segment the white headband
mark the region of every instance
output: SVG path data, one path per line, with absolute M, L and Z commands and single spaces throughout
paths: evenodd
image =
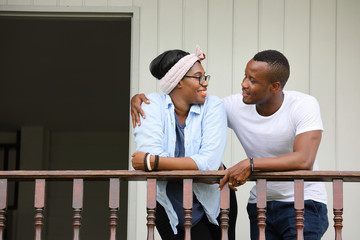
M 201 61 L 205 59 L 205 54 L 203 53 L 198 45 L 196 45 L 196 53 L 194 54 L 187 55 L 182 58 L 166 73 L 164 77 L 159 80 L 160 82 L 160 88 L 165 94 L 169 94 L 176 86 L 193 65 L 196 61 Z

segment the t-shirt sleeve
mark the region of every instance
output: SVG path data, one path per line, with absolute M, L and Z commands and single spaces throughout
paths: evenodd
M 316 130 L 323 130 L 323 125 L 321 117 L 320 107 L 318 102 L 314 97 L 310 96 L 307 96 L 301 100 L 294 109 L 293 112 L 294 119 L 296 128 L 296 135 L 306 132 Z
M 227 97 L 226 97 L 222 99 L 225 110 L 225 111 L 227 118 L 227 126 L 232 129 L 232 118 L 233 114 L 232 113 L 233 109 L 232 108 L 235 96 L 236 95 L 232 95 Z

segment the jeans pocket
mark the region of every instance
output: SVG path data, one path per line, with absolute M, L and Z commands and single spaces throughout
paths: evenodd
M 305 211 L 307 210 L 313 213 L 314 215 L 319 216 L 319 207 L 322 207 L 314 201 L 312 200 L 305 200 Z

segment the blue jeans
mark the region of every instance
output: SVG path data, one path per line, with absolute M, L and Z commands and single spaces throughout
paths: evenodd
M 294 202 L 267 201 L 266 218 L 266 228 L 265 230 L 266 240 L 296 240 L 296 223 L 294 206 Z M 321 203 L 311 200 L 305 200 L 304 225 L 304 239 L 309 240 L 320 240 L 323 235 L 326 231 L 328 227 L 327 207 L 326 204 Z M 248 203 L 247 209 L 250 221 L 251 240 L 258 240 L 258 235 L 259 233 L 257 223 L 257 208 L 255 202 L 254 204 Z

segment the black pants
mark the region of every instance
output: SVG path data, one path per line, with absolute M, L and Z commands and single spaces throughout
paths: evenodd
M 168 217 L 164 208 L 157 202 L 156 211 L 156 217 L 155 224 L 156 222 L 156 227 L 160 235 L 163 240 L 183 240 L 185 233 L 183 228 L 177 227 L 178 233 L 176 236 L 173 232 Z M 206 213 L 203 218 L 196 225 L 191 227 L 191 240 L 221 240 L 221 227 L 213 224 L 209 222 Z M 230 190 L 230 202 L 229 223 L 229 227 L 228 232 L 229 240 L 235 240 L 235 232 L 237 213 L 237 204 L 235 192 L 232 190 Z M 220 215 L 217 219 L 220 225 Z

